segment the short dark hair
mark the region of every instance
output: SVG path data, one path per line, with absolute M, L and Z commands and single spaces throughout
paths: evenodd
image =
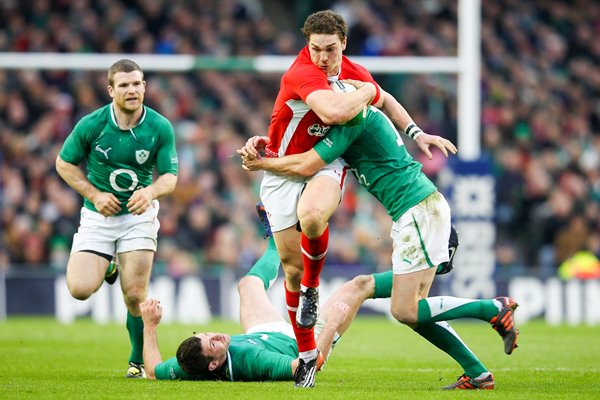
M 201 339 L 195 336 L 191 336 L 183 341 L 178 348 L 176 354 L 177 362 L 184 372 L 192 377 L 198 377 L 207 376 L 209 372 L 207 367 L 212 360 L 212 357 L 207 356 L 202 353 Z
M 346 39 L 347 33 L 347 26 L 343 17 L 339 14 L 331 10 L 322 10 L 314 13 L 308 16 L 301 31 L 303 34 L 307 42 L 312 34 L 337 34 L 342 42 Z
M 139 65 L 135 62 L 129 59 L 121 59 L 112 64 L 108 71 L 108 82 L 111 87 L 114 82 L 114 75 L 119 72 L 127 72 L 138 71 L 142 72 L 142 78 L 143 76 L 143 72 Z

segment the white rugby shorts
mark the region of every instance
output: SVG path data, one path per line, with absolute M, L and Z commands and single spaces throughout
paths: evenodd
M 392 265 L 394 274 L 405 274 L 436 267 L 443 262 L 449 261 L 448 244 L 451 226 L 451 218 L 450 207 L 442 194 L 436 191 L 404 213 L 397 221 L 393 223 L 390 235 L 393 241 Z
M 256 325 L 249 328 L 245 333 L 250 334 L 261 332 L 266 332 L 264 333 L 273 332 L 280 333 L 285 335 L 295 340 L 296 338 L 291 324 L 287 322 L 283 321 L 273 321 L 275 322 L 270 322 Z
M 159 204 L 158 200 L 153 200 L 151 206 L 141 215 L 126 214 L 106 217 L 99 213 L 83 207 L 81 211 L 81 218 L 78 232 L 74 235 L 71 253 L 87 250 L 91 250 L 105 254 L 110 255 L 136 250 L 146 250 L 157 251 L 157 238 L 160 225 L 158 218 Z
M 260 192 L 260 196 L 267 212 L 268 218 L 273 232 L 281 231 L 295 225 L 298 221 L 297 208 L 299 200 L 305 185 L 312 177 L 306 178 L 297 178 L 285 177 L 265 172 L 261 185 Z M 346 178 L 348 168 L 346 163 L 340 157 L 318 171 L 313 177 L 319 176 L 329 176 L 336 180 L 340 186 L 343 194 Z

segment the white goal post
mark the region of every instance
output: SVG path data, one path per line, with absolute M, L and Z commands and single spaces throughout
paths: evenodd
M 371 73 L 437 73 L 456 74 L 458 78 L 457 94 L 458 114 L 458 157 L 467 161 L 478 159 L 480 155 L 480 106 L 481 26 L 481 0 L 458 0 L 458 53 L 456 57 L 350 57 L 355 61 L 366 67 Z M 0 53 L 0 69 L 86 70 L 107 70 L 114 61 L 121 58 L 132 58 L 141 65 L 145 71 L 165 71 L 218 70 L 268 72 L 283 72 L 290 66 L 294 56 L 226 57 L 222 58 L 186 55 L 114 54 L 35 53 Z

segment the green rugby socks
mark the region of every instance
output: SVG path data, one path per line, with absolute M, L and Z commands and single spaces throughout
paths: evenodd
M 268 245 L 263 254 L 255 263 L 247 274 L 249 276 L 255 276 L 262 280 L 264 285 L 265 290 L 268 290 L 269 288 L 277 278 L 280 264 L 280 259 L 272 236 L 269 239 Z
M 127 315 L 126 327 L 129 333 L 130 342 L 132 347 L 132 351 L 129 360 L 131 362 L 143 364 L 143 330 L 144 326 L 143 322 L 142 317 L 134 317 L 128 310 Z
M 484 300 L 466 299 L 447 296 L 438 296 L 421 299 L 418 304 L 418 323 L 445 321 L 463 318 L 473 318 L 483 320 L 488 322 L 497 315 L 501 307 L 496 300 Z
M 473 378 L 478 376 L 488 371 L 470 349 L 464 343 L 457 334 L 447 322 L 443 321 L 441 322 L 428 322 L 420 325 L 414 330 L 435 346 L 449 355 L 461 365 L 466 375 Z

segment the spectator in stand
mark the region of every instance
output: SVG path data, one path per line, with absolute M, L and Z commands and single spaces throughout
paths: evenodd
M 502 219 L 498 227 L 498 238 L 509 238 L 526 266 L 539 267 L 545 263 L 554 274 L 558 265 L 550 238 L 533 242 L 540 224 L 557 217 L 546 207 L 553 192 L 575 197 L 594 233 L 599 235 L 600 167 L 600 112 L 592 100 L 600 97 L 600 83 L 597 66 L 600 62 L 600 42 L 596 38 L 600 2 L 592 0 L 575 0 L 574 4 L 556 0 L 482 2 L 482 150 L 491 157 L 504 185 L 510 184 L 511 191 L 497 190 Z M 0 33 L 0 52 L 60 51 L 117 53 L 132 52 L 231 56 L 273 54 L 296 55 L 304 41 L 300 36 L 281 35 L 280 21 L 302 21 L 306 15 L 293 15 L 294 6 L 283 10 L 264 7 L 260 0 L 186 2 L 105 0 L 101 9 L 88 2 L 54 2 L 44 0 L 32 2 L 0 2 L 0 20 L 6 21 Z M 43 264 L 50 261 L 53 245 L 64 233 L 57 233 L 57 226 L 65 215 L 47 179 L 29 182 L 35 159 L 42 160 L 45 178 L 53 175 L 52 163 L 72 123 L 106 102 L 103 74 L 90 71 L 62 71 L 0 70 L 0 199 L 3 227 L 0 251 L 9 266 L 23 266 L 22 239 L 49 221 L 50 231 L 41 233 L 45 250 Z M 147 104 L 172 120 L 180 145 L 181 163 L 195 172 L 190 181 L 201 188 L 195 195 L 164 206 L 163 211 L 172 206 L 179 221 L 189 220 L 193 204 L 205 204 L 211 222 L 204 239 L 193 249 L 182 249 L 199 258 L 213 247 L 213 233 L 223 223 L 258 229 L 251 212 L 258 182 L 240 172 L 242 198 L 231 197 L 232 189 L 222 175 L 217 151 L 223 131 L 233 132 L 242 139 L 266 131 L 281 74 L 255 74 L 204 71 L 185 74 L 148 74 L 151 89 L 147 94 Z M 395 56 L 456 55 L 457 1 L 338 1 L 313 3 L 345 11 L 352 39 L 346 54 L 356 56 L 370 53 Z M 430 122 L 426 130 L 437 135 L 442 125 L 449 140 L 456 141 L 456 85 L 452 76 L 419 75 L 409 81 L 401 76 L 375 77 L 410 110 L 423 110 L 414 120 Z M 361 253 L 370 254 L 372 242 L 388 248 L 380 233 L 389 229 L 379 223 L 378 210 L 368 201 L 348 210 L 354 239 L 362 244 Z M 576 164 L 583 191 L 559 184 L 564 169 Z M 529 170 L 543 159 L 542 190 L 530 191 L 527 185 Z M 238 254 L 259 251 L 264 244 L 257 240 L 243 245 Z M 23 208 L 27 196 L 39 197 L 38 211 Z M 331 248 L 328 257 L 342 261 L 344 254 Z M 331 236 L 349 234 L 331 225 Z M 233 210 L 243 210 L 241 219 L 232 221 Z M 376 253 L 361 259 L 389 259 Z M 515 156 L 509 167 L 505 164 L 507 152 Z M 366 226 L 364 214 L 375 215 Z M 359 188 L 356 196 L 365 196 Z M 378 268 L 374 260 L 369 267 Z

